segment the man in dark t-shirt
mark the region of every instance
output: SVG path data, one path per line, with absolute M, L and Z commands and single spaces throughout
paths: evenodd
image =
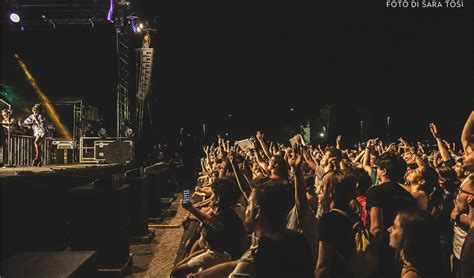
M 302 234 L 286 229 L 285 225 L 287 216 L 291 206 L 291 187 L 281 181 L 274 181 L 272 180 L 254 187 L 248 201 L 246 210 L 245 225 L 247 230 L 252 233 L 252 245 L 239 260 L 236 267 L 229 276 L 231 278 L 251 277 L 255 278 L 274 277 L 293 277 L 310 278 L 314 277 L 314 260 L 308 243 Z
M 394 257 L 396 251 L 388 245 L 388 241 L 389 237 L 387 229 L 392 226 L 396 215 L 399 211 L 417 207 L 417 202 L 405 188 L 399 183 L 403 178 L 406 171 L 406 163 L 402 157 L 397 154 L 391 153 L 385 153 L 380 156 L 376 162 L 378 179 L 381 183 L 380 185 L 370 188 L 367 194 L 367 200 L 366 207 L 370 214 L 370 231 L 375 238 L 379 253 L 379 263 L 377 271 L 377 277 L 395 277 L 400 275 L 396 269 Z
M 370 189 L 367 194 L 367 200 L 366 207 L 369 211 L 372 207 L 377 207 L 381 208 L 383 223 L 382 230 L 386 230 L 392 225 L 397 213 L 401 210 L 405 210 L 411 208 L 416 208 L 417 206 L 416 200 L 413 198 L 411 194 L 398 183 L 391 182 L 387 182 L 371 188 Z
M 314 263 L 312 254 L 309 246 L 306 240 L 300 233 L 286 229 L 283 233 L 281 238 L 274 239 L 264 236 L 259 239 L 258 250 L 254 255 L 255 267 L 255 277 L 310 277 L 314 270 L 312 266 Z

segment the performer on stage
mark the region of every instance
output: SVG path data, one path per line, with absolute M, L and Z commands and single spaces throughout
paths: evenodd
M 33 166 L 41 166 L 42 164 L 41 159 L 41 155 L 42 145 L 45 137 L 47 136 L 48 132 L 46 120 L 42 113 L 43 113 L 42 104 L 35 104 L 32 108 L 33 114 L 28 117 L 21 125 L 25 127 L 32 128 L 34 133 L 35 141 L 34 140 L 35 150 L 35 157 L 33 161 Z
M 0 150 L 2 158 L 1 157 L 0 164 L 2 165 L 5 163 L 9 163 L 5 160 L 4 153 L 5 155 L 4 148 L 6 146 L 8 146 L 8 135 L 10 130 L 11 132 L 11 124 L 13 123 L 13 119 L 11 119 L 12 110 L 11 108 L 11 104 L 4 96 L 0 95 L 0 101 L 7 105 L 9 107 L 4 109 L 3 108 L 2 113 L 3 119 L 1 120 L 2 128 L 0 128 Z

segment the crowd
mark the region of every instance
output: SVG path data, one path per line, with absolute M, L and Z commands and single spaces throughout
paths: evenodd
M 295 136 L 290 145 L 270 142 L 259 132 L 244 144 L 232 144 L 219 137 L 217 144 L 203 147 L 205 156 L 201 159 L 201 174 L 193 191 L 202 201 L 182 204 L 190 213 L 190 221 L 201 222 L 200 235 L 190 245 L 189 256 L 177 263 L 172 273 L 174 277 L 432 277 L 474 277 L 474 112 L 471 112 L 462 131 L 461 140 L 462 148 L 456 150 L 453 143 L 446 141 L 433 123 L 427 127 L 438 147 L 430 147 L 420 143 L 412 144 L 400 137 L 397 143 L 385 144 L 375 138 L 354 148 L 341 148 L 341 136 L 337 137 L 335 145 L 323 148 L 306 144 L 300 136 Z

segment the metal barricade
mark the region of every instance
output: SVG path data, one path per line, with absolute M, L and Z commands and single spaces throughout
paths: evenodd
M 34 137 L 25 135 L 18 135 L 12 134 L 10 138 L 10 142 L 5 143 L 4 150 L 3 161 L 5 165 L 16 166 L 28 166 L 32 164 L 34 157 Z M 58 139 L 50 138 L 45 138 L 45 139 L 42 145 L 42 158 L 43 164 L 51 164 L 51 145 L 52 141 Z

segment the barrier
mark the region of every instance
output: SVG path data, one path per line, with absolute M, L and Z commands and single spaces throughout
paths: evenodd
M 34 156 L 34 136 L 12 134 L 9 141 L 4 147 L 3 152 L 3 162 L 5 165 L 16 166 L 27 166 L 32 165 L 33 160 Z M 53 140 L 59 140 L 54 138 L 45 138 L 45 139 L 42 145 L 42 158 L 43 164 L 51 164 L 51 144 Z

